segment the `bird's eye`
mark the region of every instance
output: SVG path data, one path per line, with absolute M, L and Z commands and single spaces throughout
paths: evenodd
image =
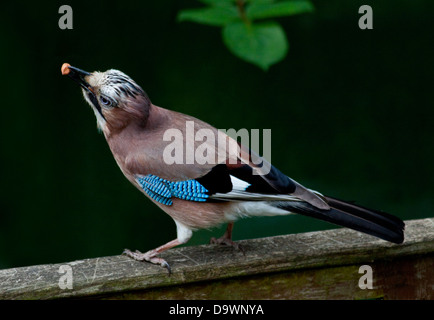
M 101 103 L 106 106 L 110 106 L 111 105 L 111 101 L 105 97 L 103 96 L 101 96 L 100 99 Z

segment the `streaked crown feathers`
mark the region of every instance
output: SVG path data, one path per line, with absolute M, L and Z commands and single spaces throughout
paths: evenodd
M 111 69 L 104 72 L 94 72 L 91 77 L 88 78 L 88 81 L 91 86 L 99 89 L 99 94 L 106 97 L 116 103 L 124 99 L 129 98 L 134 98 L 140 95 L 146 96 L 144 90 L 133 80 L 129 76 L 122 72 L 115 69 Z

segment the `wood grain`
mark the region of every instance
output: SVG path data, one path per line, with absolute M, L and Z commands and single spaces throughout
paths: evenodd
M 337 229 L 240 241 L 246 255 L 229 247 L 214 245 L 191 246 L 169 250 L 161 255 L 171 264 L 173 274 L 168 276 L 167 270 L 151 264 L 134 261 L 124 256 L 114 256 L 60 263 L 0 270 L 0 299 L 45 299 L 78 298 L 139 299 L 374 299 L 434 299 L 434 218 L 406 221 L 405 242 L 399 246 L 347 229 Z M 374 289 L 363 290 L 358 287 L 359 267 L 366 264 L 374 269 Z M 71 266 L 73 289 L 63 289 L 59 288 L 59 280 L 63 274 L 58 271 L 62 265 Z

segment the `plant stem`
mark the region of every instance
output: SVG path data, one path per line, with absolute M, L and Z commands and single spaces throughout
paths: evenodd
M 248 18 L 245 11 L 245 4 L 246 4 L 245 0 L 237 0 L 236 2 L 240 16 L 244 23 L 249 26 L 251 25 L 251 21 Z

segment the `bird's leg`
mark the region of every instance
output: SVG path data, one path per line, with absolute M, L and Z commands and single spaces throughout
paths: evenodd
M 154 264 L 158 264 L 168 269 L 170 276 L 171 272 L 171 269 L 168 263 L 163 259 L 156 256 L 160 253 L 167 250 L 179 245 L 184 244 L 191 238 L 192 234 L 192 230 L 188 227 L 181 223 L 176 220 L 175 221 L 177 228 L 177 239 L 171 241 L 155 249 L 149 251 L 145 253 L 142 253 L 138 251 L 132 252 L 126 248 L 123 253 L 123 254 L 135 260 L 140 261 L 146 261 L 150 262 Z
M 232 221 L 230 224 L 229 222 L 226 230 L 222 237 L 221 237 L 217 239 L 213 237 L 210 239 L 210 243 L 213 244 L 218 244 L 231 246 L 237 250 L 239 250 L 244 254 L 245 254 L 244 250 L 241 245 L 238 244 L 232 241 L 232 235 L 233 227 L 234 223 Z
M 123 254 L 135 260 L 140 261 L 146 261 L 151 263 L 160 265 L 168 269 L 170 275 L 171 273 L 171 269 L 168 263 L 164 259 L 157 257 L 158 254 L 169 249 L 181 244 L 181 242 L 175 239 L 155 249 L 150 250 L 146 253 L 142 253 L 138 251 L 133 252 L 128 249 L 124 250 Z

